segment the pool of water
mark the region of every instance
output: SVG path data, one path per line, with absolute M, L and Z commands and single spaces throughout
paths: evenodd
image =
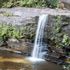
M 44 61 L 37 62 L 39 61 L 35 62 L 32 62 L 27 59 L 25 59 L 27 58 L 21 55 L 16 54 L 5 51 L 0 51 L 0 70 L 63 70 L 61 66 L 50 62 Z

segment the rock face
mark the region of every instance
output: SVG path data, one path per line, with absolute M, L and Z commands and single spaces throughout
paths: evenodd
M 21 41 L 18 41 L 17 39 L 10 39 L 7 41 L 7 44 L 8 44 L 8 48 L 14 49 L 13 51 L 15 52 L 15 51 L 20 51 L 22 55 L 23 54 L 23 55 L 26 55 L 28 56 L 31 55 L 31 52 L 32 52 L 32 47 L 33 47 L 33 44 L 29 40 L 25 40 L 23 39 Z M 16 52 L 17 54 L 18 52 Z M 14 50 L 16 50 L 14 51 Z
M 57 32 L 58 30 L 57 29 L 55 31 L 54 28 L 55 28 L 54 26 L 57 26 L 59 28 L 59 26 L 55 19 L 54 16 L 49 16 L 48 24 L 46 25 L 46 28 L 45 28 L 45 36 L 44 37 L 45 37 L 45 42 L 47 42 L 50 45 L 51 45 L 50 47 L 48 46 L 49 51 L 51 51 L 49 52 L 51 57 L 53 58 L 53 57 L 56 57 L 57 59 L 58 60 L 59 57 L 63 57 L 65 55 L 63 49 L 61 49 L 62 47 L 60 48 L 60 45 L 59 44 L 61 44 L 63 36 L 60 37 L 60 33 L 61 33 L 62 36 L 62 33 L 64 33 L 67 34 L 69 37 L 70 38 L 70 32 L 69 32 L 70 31 L 70 17 L 66 17 L 66 16 L 61 16 L 62 19 L 62 21 L 61 21 L 60 25 L 61 25 L 61 31 L 60 32 Z M 53 31 L 55 34 L 53 34 Z M 61 32 L 61 31 L 63 31 Z M 52 39 L 54 39 L 52 40 Z M 58 43 L 60 43 L 58 44 Z M 51 47 L 51 46 L 53 46 Z M 57 46 L 55 47 L 55 46 Z M 58 47 L 56 48 L 56 47 Z M 56 32 L 55 32 L 56 31 Z M 66 47 L 66 46 L 65 46 Z M 50 52 L 51 52 L 51 53 Z
M 32 23 L 37 22 L 35 17 L 40 15 L 43 14 L 56 15 L 67 15 L 67 17 L 70 13 L 70 11 L 66 10 L 57 9 L 53 10 L 55 9 L 44 8 L 40 9 L 36 8 L 26 8 L 18 7 L 16 8 L 6 9 L 4 8 L 0 9 L 0 23 L 8 23 L 9 25 L 9 23 L 13 24 L 20 25 L 28 23 Z
M 5 23 L 10 24 L 17 25 L 21 26 L 19 25 L 24 25 L 25 28 L 27 25 L 28 23 L 28 25 L 33 24 L 33 25 L 35 24 L 38 25 L 35 23 L 38 23 L 38 19 L 39 15 L 45 14 L 54 15 L 62 15 L 69 16 L 70 18 L 69 14 L 70 16 L 70 11 L 66 10 L 57 9 L 53 10 L 55 9 L 44 8 L 40 9 L 34 8 L 24 8 L 18 7 L 18 8 L 4 9 L 6 8 L 0 9 L 0 23 Z M 21 41 L 10 39 L 7 41 L 9 48 L 12 48 L 22 52 L 28 55 L 30 55 L 33 45 L 31 41 L 22 41 L 24 40 Z M 28 35 L 32 36 L 32 35 L 33 32 L 35 36 L 36 29 L 35 31 L 36 28 L 32 26 L 28 29 L 29 31 L 26 30 L 24 35 L 28 38 L 30 39 L 32 38 L 27 37 Z M 52 19 L 49 18 L 48 25 L 46 32 L 48 32 L 48 36 L 52 35 L 50 33 L 50 32 L 52 29 L 54 21 L 53 23 Z M 70 34 L 69 30 L 70 32 L 70 27 L 68 26 L 63 29 L 67 32 L 67 30 L 69 34 Z M 34 39 L 33 37 L 33 41 L 34 43 Z M 30 33 L 31 33 L 31 34 L 27 34 Z M 50 31 L 47 31 L 48 30 Z
M 68 34 L 70 37 L 70 31 L 69 33 L 70 29 L 70 16 L 63 16 L 65 15 L 61 16 L 62 20 L 62 25 L 61 23 L 62 27 L 62 30 Z M 49 31 L 52 31 L 52 29 L 55 25 L 53 24 L 57 22 L 56 21 L 54 17 L 55 16 L 51 16 L 51 14 L 49 17 L 47 29 L 49 34 Z M 48 31 L 48 29 L 49 29 L 49 30 Z M 51 35 L 51 34 L 50 33 L 50 35 Z

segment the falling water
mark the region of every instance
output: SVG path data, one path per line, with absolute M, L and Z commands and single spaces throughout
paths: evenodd
M 27 58 L 29 60 L 33 62 L 37 62 L 40 61 L 38 62 L 45 61 L 43 58 L 43 55 L 48 52 L 44 52 L 43 49 L 45 49 L 46 46 L 45 45 L 43 41 L 44 33 L 45 26 L 48 22 L 47 23 L 48 19 L 48 15 L 47 14 L 45 15 L 40 15 L 39 18 L 37 29 L 36 34 L 34 46 L 32 54 L 32 56 Z M 42 53 L 42 51 L 43 51 L 43 52 Z
M 47 23 L 48 19 L 48 15 L 47 14 L 45 15 L 46 14 L 39 16 L 38 27 L 37 28 L 35 40 L 34 47 L 32 54 L 32 57 L 35 58 L 42 58 L 42 50 L 44 47 L 43 43 L 44 31 L 45 26 Z

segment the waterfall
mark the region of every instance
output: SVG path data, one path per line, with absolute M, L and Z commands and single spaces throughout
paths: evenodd
M 39 18 L 37 29 L 36 34 L 34 46 L 32 53 L 32 56 L 27 58 L 29 60 L 35 62 L 39 62 L 37 61 L 41 62 L 39 61 L 46 61 L 42 58 L 43 56 L 47 51 L 45 52 L 43 51 L 42 53 L 43 48 L 44 50 L 46 46 L 45 45 L 43 41 L 44 36 L 44 32 L 45 26 L 48 22 L 48 15 L 46 14 L 47 15 L 43 14 L 45 15 L 40 15 Z
M 44 47 L 43 43 L 44 31 L 45 26 L 47 23 L 48 19 L 48 15 L 46 14 L 47 15 L 43 14 L 45 15 L 40 15 L 39 18 L 37 29 L 36 34 L 34 46 L 32 54 L 33 59 L 34 58 L 42 58 L 42 50 Z

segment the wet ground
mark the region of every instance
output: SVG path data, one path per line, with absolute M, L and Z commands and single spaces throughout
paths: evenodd
M 10 52 L 4 51 L 0 51 L 0 70 L 63 70 L 60 65 L 59 65 L 45 61 L 36 62 L 32 62 L 28 60 L 24 57 L 21 55 L 15 54 Z

